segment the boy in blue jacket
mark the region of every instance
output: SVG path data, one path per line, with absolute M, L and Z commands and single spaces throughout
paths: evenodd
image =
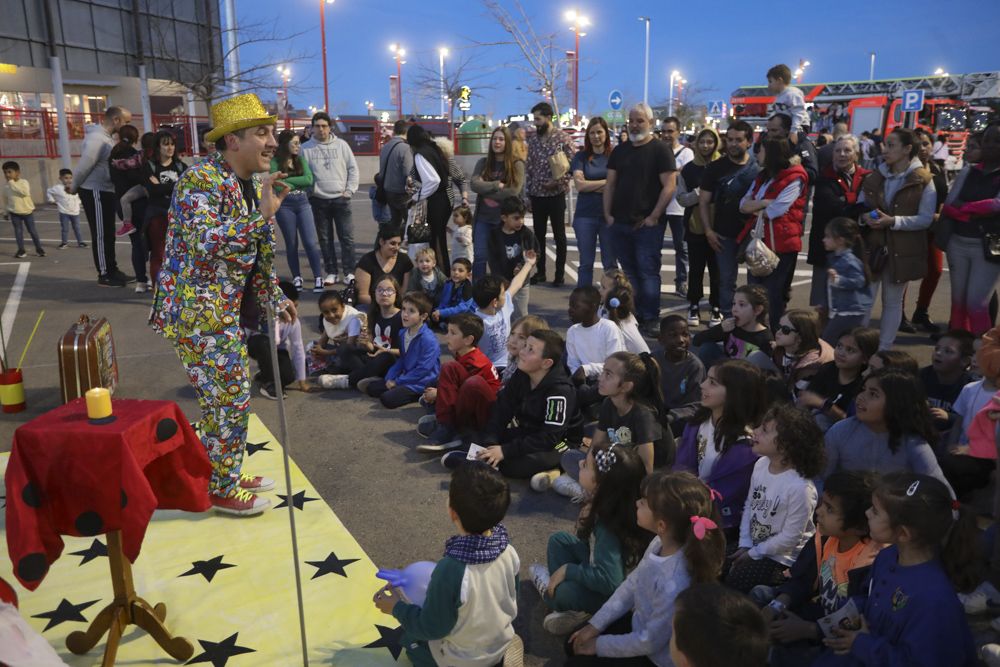
M 510 502 L 510 491 L 507 483 L 497 471 L 480 462 L 466 462 L 453 472 L 449 488 L 448 515 L 459 533 L 446 540 L 445 555 L 433 569 L 422 606 L 402 601 L 399 590 L 389 584 L 375 593 L 374 602 L 379 611 L 396 617 L 404 632 L 401 642 L 414 667 L 492 667 L 524 650 L 511 625 L 517 612 L 519 559 L 502 522 Z
M 450 280 L 446 282 L 443 288 L 436 308 L 431 315 L 432 322 L 439 324 L 442 330 L 446 330 L 447 320 L 454 315 L 465 312 L 470 313 L 476 311 L 476 305 L 472 297 L 472 283 L 470 278 L 472 270 L 472 264 L 468 259 L 458 258 L 452 262 Z
M 400 341 L 401 353 L 399 359 L 390 367 L 384 380 L 378 378 L 359 386 L 366 395 L 379 398 L 384 406 L 391 409 L 418 401 L 425 388 L 436 380 L 440 373 L 440 347 L 435 335 L 426 324 L 432 309 L 432 302 L 423 292 L 413 291 L 403 296 L 401 318 L 404 329 Z

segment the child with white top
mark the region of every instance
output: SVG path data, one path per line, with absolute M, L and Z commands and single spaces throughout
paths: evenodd
M 247 342 L 248 356 L 257 362 L 260 370 L 253 378 L 258 382 L 260 395 L 274 401 L 277 397 L 277 379 L 283 388 L 294 384 L 295 388 L 302 389 L 307 376 L 306 371 L 306 354 L 302 339 L 300 318 L 296 318 L 290 323 L 278 321 L 275 330 L 278 349 L 278 367 L 277 378 L 272 362 L 269 336 L 265 333 L 260 333 L 250 336 Z M 299 291 L 290 281 L 280 281 L 279 286 L 289 301 L 298 307 Z
M 354 345 L 363 327 L 365 316 L 352 306 L 344 302 L 343 298 L 339 292 L 329 290 L 322 293 L 318 300 L 318 305 L 321 315 L 322 334 L 318 340 L 309 344 L 309 365 L 311 374 L 343 372 L 339 369 L 338 359 L 344 350 Z
M 740 530 L 739 549 L 731 556 L 732 564 L 725 583 L 746 594 L 756 585 L 774 586 L 783 581 L 783 571 L 792 565 L 803 547 L 811 538 L 815 530 L 813 516 L 818 500 L 816 488 L 811 480 L 822 472 L 824 451 L 823 434 L 807 411 L 784 404 L 778 404 L 767 413 L 753 436 L 753 452 L 761 457 L 756 463 L 751 478 L 750 493 L 745 503 Z
M 648 353 L 650 350 L 639 329 L 635 314 L 634 291 L 624 272 L 619 269 L 612 269 L 604 273 L 599 283 L 602 303 L 599 315 L 614 322 L 621 330 L 626 350 L 634 354 Z
M 656 534 L 638 565 L 586 625 L 571 636 L 566 648 L 570 657 L 565 664 L 571 667 L 606 663 L 585 656 L 604 658 L 635 658 L 643 656 L 652 664 L 662 667 L 674 666 L 669 649 L 675 600 L 690 584 L 713 581 L 717 578 L 724 558 L 725 541 L 718 525 L 720 520 L 708 486 L 689 473 L 670 473 L 658 471 L 644 478 L 641 490 L 642 497 L 637 503 L 636 518 L 639 526 Z
M 573 325 L 567 330 L 567 363 L 574 383 L 577 387 L 577 403 L 580 410 L 586 412 L 602 400 L 596 385 L 606 359 L 616 352 L 625 351 L 625 344 L 621 329 L 613 321 L 599 317 L 601 299 L 599 290 L 591 285 L 585 285 L 574 289 L 570 296 L 568 314 Z
M 466 204 L 454 208 L 451 221 L 447 225 L 447 232 L 452 238 L 450 257 L 453 263 L 457 259 L 464 258 L 470 262 L 474 261 L 474 254 L 472 232 L 472 214 L 470 209 Z
M 798 132 L 803 131 L 808 122 L 808 114 L 805 107 L 804 95 L 800 89 L 791 85 L 792 73 L 788 65 L 780 64 L 769 69 L 767 73 L 767 86 L 769 91 L 776 96 L 773 105 L 773 113 L 779 113 L 789 116 L 792 122 L 789 137 L 791 143 L 797 141 Z
M 502 374 L 508 364 L 507 341 L 511 328 L 511 317 L 514 309 L 513 298 L 525 284 L 529 274 L 537 261 L 537 253 L 526 250 L 524 264 L 508 286 L 505 280 L 493 274 L 489 274 L 477 280 L 473 287 L 473 299 L 477 307 L 475 314 L 483 320 L 484 333 L 480 341 L 479 348 L 492 362 L 498 373 Z
M 78 193 L 69 194 L 72 183 L 72 171 L 68 169 L 61 169 L 59 173 L 60 184 L 50 187 L 46 192 L 47 202 L 57 204 L 61 229 L 61 242 L 58 248 L 65 249 L 68 245 L 68 234 L 71 226 L 77 242 L 77 247 L 83 248 L 87 245 L 82 238 L 79 226 L 79 218 L 81 203 Z

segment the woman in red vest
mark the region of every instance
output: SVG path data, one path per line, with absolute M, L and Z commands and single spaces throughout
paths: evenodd
M 788 276 L 794 271 L 797 255 L 802 246 L 803 223 L 808 195 L 808 175 L 786 139 L 769 139 L 764 142 L 761 155 L 762 169 L 741 201 L 740 211 L 750 216 L 739 240 L 748 235 L 759 219 L 763 221 L 764 243 L 779 256 L 779 263 L 772 273 L 764 277 L 748 276 L 749 283 L 763 285 L 768 293 L 771 330 L 776 329 L 786 307 L 785 288 Z

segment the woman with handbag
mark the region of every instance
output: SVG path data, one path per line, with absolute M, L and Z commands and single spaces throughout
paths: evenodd
M 827 223 L 837 217 L 848 217 L 856 220 L 865 208 L 858 203 L 862 182 L 871 171 L 860 166 L 861 149 L 857 138 L 850 134 L 839 137 L 834 143 L 832 164 L 821 171 L 815 185 L 807 261 L 812 267 L 812 279 L 809 305 L 829 311 L 827 283 L 828 275 L 827 252 L 822 242 Z
M 978 336 L 993 326 L 989 311 L 989 302 L 1000 278 L 1000 123 L 992 122 L 984 131 L 981 142 L 980 163 L 966 165 L 956 178 L 943 208 L 939 226 L 936 232 L 939 242 L 945 247 L 950 276 L 952 304 L 949 328 L 966 329 Z
M 413 184 L 414 191 L 408 223 L 407 238 L 409 243 L 427 243 L 435 252 L 438 268 L 445 272 L 450 271 L 450 264 L 446 229 L 452 210 L 449 194 L 451 176 L 447 159 L 426 130 L 418 125 L 411 125 L 407 131 L 406 140 L 413 153 L 414 163 L 408 182 Z M 425 223 L 426 229 L 418 226 L 420 240 L 409 232 L 415 223 Z
M 797 255 L 802 246 L 803 223 L 808 195 L 808 176 L 787 139 L 769 139 L 763 143 L 762 169 L 741 200 L 740 211 L 751 216 L 738 239 L 742 241 L 750 233 L 778 258 L 775 264 L 772 260 L 770 272 L 751 269 L 748 283 L 761 285 L 767 290 L 770 310 L 770 329 L 776 329 L 787 305 L 785 287 L 788 276 L 794 271 Z M 752 239 L 747 254 L 755 243 Z
M 500 203 L 505 199 L 511 197 L 521 197 L 525 181 L 525 162 L 514 158 L 511 137 L 506 127 L 498 127 L 492 132 L 486 158 L 479 159 L 473 171 L 470 187 L 478 195 L 473 222 L 473 279 L 477 280 L 486 274 L 489 250 L 489 240 L 494 229 L 500 225 Z
M 889 350 L 895 341 L 903 313 L 903 299 L 907 282 L 921 279 L 927 274 L 928 231 L 936 209 L 936 193 L 931 174 L 922 164 L 918 156 L 919 144 L 914 131 L 904 128 L 895 128 L 883 142 L 884 162 L 863 180 L 859 202 L 873 209 L 870 214 L 862 215 L 859 223 L 868 229 L 865 240 L 868 251 L 868 265 L 873 277 L 873 294 L 882 294 L 882 314 L 880 322 L 880 350 Z

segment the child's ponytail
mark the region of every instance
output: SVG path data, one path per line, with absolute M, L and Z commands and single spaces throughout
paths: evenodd
M 616 285 L 611 288 L 608 293 L 604 305 L 607 311 L 609 319 L 616 324 L 619 324 L 633 315 L 635 310 L 633 293 L 630 285 L 626 283 L 625 285 Z
M 622 363 L 624 374 L 623 381 L 632 382 L 633 388 L 626 398 L 632 401 L 644 404 L 655 412 L 660 422 L 665 423 L 667 412 L 661 384 L 661 375 L 658 362 L 648 353 L 637 354 L 621 351 L 609 355 L 608 359 L 614 359 Z
M 943 568 L 956 589 L 961 592 L 970 592 L 982 579 L 977 563 L 977 531 L 974 514 L 952 497 L 951 491 L 943 482 L 931 476 L 911 473 L 893 473 L 885 476 L 873 494 L 887 514 L 890 525 L 895 530 L 905 526 L 910 532 L 915 543 L 927 547 L 932 547 L 939 551 Z

